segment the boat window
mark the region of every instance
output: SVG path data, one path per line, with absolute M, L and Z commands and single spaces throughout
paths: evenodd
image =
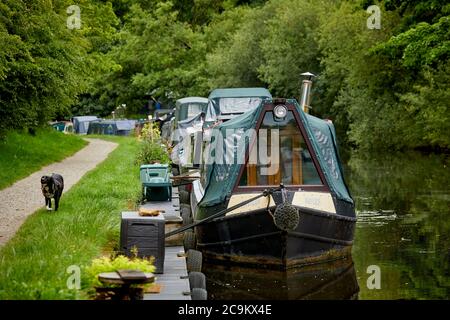
M 204 105 L 200 104 L 190 103 L 188 106 L 187 111 L 187 118 L 190 118 L 197 115 L 203 111 Z
M 254 109 L 261 103 L 262 99 L 253 97 L 240 97 L 238 98 L 221 98 L 219 103 L 220 109 L 220 114 L 226 114 L 243 113 Z
M 106 130 L 105 134 L 109 135 L 113 135 L 114 131 L 113 133 L 113 129 L 112 125 L 108 125 L 106 129 Z
M 258 147 L 257 164 L 248 163 L 245 168 L 240 179 L 239 186 L 263 186 L 278 185 L 282 183 L 285 185 L 322 185 L 320 177 L 307 146 L 296 121 L 293 112 L 289 111 L 284 119 L 280 121 L 274 117 L 273 112 L 269 111 L 265 113 L 263 121 L 259 130 L 263 129 L 267 129 L 267 151 L 265 151 L 271 161 L 270 165 L 265 165 L 261 164 L 260 153 L 260 143 L 255 143 L 253 147 Z M 270 133 L 272 129 L 279 129 L 278 140 L 278 157 L 269 155 L 273 142 Z M 271 165 L 274 168 L 268 175 L 267 170 Z

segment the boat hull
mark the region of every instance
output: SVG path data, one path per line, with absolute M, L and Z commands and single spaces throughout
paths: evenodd
M 289 269 L 304 265 L 331 261 L 347 257 L 351 254 L 352 242 L 356 218 L 347 217 L 311 209 L 298 208 L 300 218 L 297 227 L 291 231 L 280 230 L 275 224 L 271 215 L 266 209 L 258 210 L 225 216 L 196 227 L 197 243 L 197 249 L 201 250 L 205 260 L 228 264 L 238 264 L 249 265 L 266 268 L 281 269 Z

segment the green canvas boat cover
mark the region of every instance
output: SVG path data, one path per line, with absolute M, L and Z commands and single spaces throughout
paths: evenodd
M 96 116 L 76 116 L 71 119 L 73 123 L 75 133 L 81 134 L 85 134 L 88 132 L 89 124 L 90 122 L 95 121 L 100 119 Z
M 332 123 L 307 114 L 302 110 L 296 100 L 287 100 L 287 103 L 293 103 L 298 111 L 301 121 L 313 148 L 314 149 L 309 151 L 315 154 L 331 192 L 337 199 L 353 204 L 353 201 L 344 180 L 343 172 L 339 158 L 336 140 L 336 134 Z M 205 167 L 205 175 L 203 184 L 204 188 L 204 196 L 199 204 L 200 207 L 208 207 L 217 205 L 229 199 L 236 182 L 239 177 L 241 166 L 246 165 L 227 162 L 223 159 L 216 158 L 214 147 L 209 152 L 205 152 L 209 158 L 206 162 Z M 259 107 L 223 123 L 212 132 L 212 141 L 221 137 L 225 137 L 222 144 L 216 144 L 215 148 L 223 148 L 232 151 L 235 159 L 244 151 L 238 147 L 230 148 L 228 147 L 243 138 L 247 130 L 256 128 L 257 123 L 263 108 Z M 243 141 L 246 151 L 248 147 L 248 138 Z M 223 151 L 224 157 L 231 157 L 224 152 Z M 271 100 L 266 100 L 261 103 L 271 102 Z
M 226 88 L 222 89 L 216 89 L 211 92 L 208 98 L 209 102 L 206 112 L 206 122 L 214 122 L 218 120 L 227 120 L 257 107 L 263 99 L 271 99 L 272 97 L 269 91 L 264 88 Z
M 197 115 L 202 112 L 205 112 L 208 102 L 208 98 L 198 97 L 188 97 L 182 98 L 177 100 L 175 110 L 176 108 L 175 115 L 177 121 L 182 121 Z
M 216 89 L 211 92 L 208 99 L 223 98 L 236 97 L 257 97 L 272 98 L 271 94 L 267 89 L 255 87 L 256 88 L 232 88 Z
M 97 120 L 91 122 L 88 129 L 87 134 L 94 134 L 115 135 L 129 135 L 134 128 L 135 128 L 136 120 Z

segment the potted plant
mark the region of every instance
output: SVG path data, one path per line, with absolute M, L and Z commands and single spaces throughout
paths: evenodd
M 163 163 L 170 164 L 170 158 L 168 153 L 167 146 L 161 142 L 160 133 L 159 129 L 156 123 L 150 123 L 146 124 L 142 130 L 140 138 L 141 142 L 141 148 L 137 155 L 136 159 L 136 163 L 140 165 L 149 164 L 159 163 Z
M 132 257 L 128 257 L 121 255 L 114 257 L 103 257 L 93 260 L 90 266 L 85 269 L 85 273 L 87 277 L 86 281 L 91 289 L 89 293 L 95 300 L 112 300 L 123 299 L 138 300 L 142 299 L 144 290 L 153 284 L 151 283 L 139 283 L 128 285 L 121 284 L 113 281 L 103 281 L 99 275 L 103 275 L 107 273 L 113 273 L 127 271 L 139 271 L 147 274 L 155 272 L 155 268 L 153 264 L 154 258 L 138 258 L 136 254 Z

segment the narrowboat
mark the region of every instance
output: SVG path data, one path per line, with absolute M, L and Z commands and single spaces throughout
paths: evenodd
M 76 116 L 71 118 L 71 122 L 73 123 L 74 131 L 77 134 L 87 134 L 89 127 L 90 122 L 101 120 L 96 116 Z
M 205 112 L 208 103 L 208 99 L 203 97 L 188 97 L 182 98 L 177 100 L 175 106 L 175 128 L 177 127 L 177 123 L 190 119 L 197 116 L 203 112 Z
M 212 128 L 259 106 L 263 99 L 272 98 L 271 93 L 265 88 L 254 87 L 250 88 L 219 88 L 213 90 L 205 101 L 197 97 L 180 99 L 177 104 L 175 115 L 176 129 L 173 136 L 174 146 L 171 153 L 172 166 L 174 175 L 196 177 L 203 157 L 204 140 L 208 141 Z M 189 201 L 189 193 L 192 191 L 191 178 L 177 180 L 180 193 L 180 202 L 186 205 Z M 184 118 L 190 113 L 200 109 L 190 107 L 194 102 L 198 105 L 202 102 L 203 111 L 190 118 Z M 185 213 L 185 222 L 193 219 L 187 218 Z M 191 110 L 186 110 L 186 104 Z
M 55 122 L 50 122 L 49 124 L 56 130 L 65 134 L 70 134 L 74 133 L 74 129 L 73 124 L 71 121 L 59 121 Z
M 177 175 L 186 172 L 185 167 L 192 166 L 187 155 L 189 153 L 191 157 L 192 151 L 193 141 L 195 133 L 201 131 L 208 101 L 208 98 L 198 97 L 186 97 L 176 101 L 175 111 L 171 129 L 171 139 L 172 149 L 171 156 L 173 172 Z
M 336 260 L 350 256 L 356 219 L 353 200 L 345 182 L 339 157 L 334 127 L 331 121 L 323 120 L 308 114 L 310 81 L 305 79 L 300 105 L 295 99 L 261 99 L 258 105 L 231 119 L 214 126 L 204 151 L 200 174 L 201 178 L 193 181 L 190 202 L 192 217 L 195 224 L 195 248 L 200 251 L 207 262 L 248 265 L 260 268 L 288 269 L 303 265 Z M 221 120 L 219 115 L 216 120 Z
M 123 120 L 99 120 L 91 121 L 87 133 L 89 135 L 93 134 L 106 135 L 112 135 L 127 136 L 131 134 L 135 128 L 136 120 L 129 120 L 125 119 Z
M 174 130 L 175 134 L 173 138 L 176 144 L 172 152 L 171 157 L 174 167 L 179 169 L 183 166 L 188 167 L 197 167 L 202 162 L 203 148 L 202 140 L 209 138 L 210 128 L 242 114 L 259 106 L 262 100 L 272 97 L 269 91 L 264 88 L 220 88 L 212 91 L 206 100 L 198 100 L 203 98 L 186 98 L 178 100 L 175 115 L 176 122 Z M 188 118 L 189 112 L 194 113 L 185 108 L 185 104 L 190 108 L 194 101 L 196 105 L 202 104 L 202 111 Z M 194 110 L 201 111 L 197 106 Z

